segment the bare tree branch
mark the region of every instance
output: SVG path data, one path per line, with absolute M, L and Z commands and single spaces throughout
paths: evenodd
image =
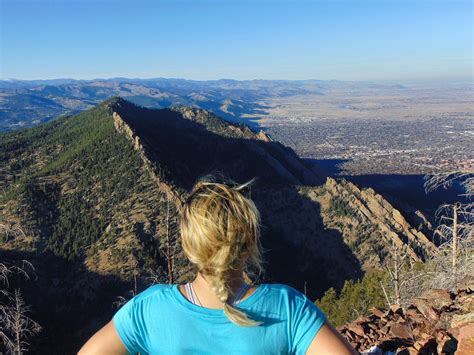
M 21 354 L 27 351 L 29 344 L 28 339 L 35 335 L 41 331 L 41 326 L 27 315 L 30 311 L 30 306 L 26 305 L 22 296 L 19 288 L 15 288 L 12 294 L 9 290 L 10 283 L 9 279 L 15 274 L 29 280 L 31 274 L 36 277 L 34 266 L 28 260 L 22 260 L 22 266 L 10 265 L 5 262 L 0 263 L 0 282 L 3 286 L 0 290 L 0 339 L 3 344 L 5 349 L 10 353 Z

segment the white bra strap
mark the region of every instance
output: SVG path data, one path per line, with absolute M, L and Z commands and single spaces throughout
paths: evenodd
M 197 302 L 194 296 L 194 292 L 193 291 L 192 286 L 189 282 L 185 284 L 185 288 L 189 299 L 193 304 L 197 304 Z
M 252 286 L 247 284 L 243 284 L 229 301 L 230 304 L 237 304 L 241 302 L 241 297 L 243 297 L 247 291 L 247 290 Z M 200 305 L 200 302 L 198 302 L 197 297 L 191 283 L 189 282 L 185 284 L 185 289 L 188 296 L 188 298 L 192 303 L 196 305 Z

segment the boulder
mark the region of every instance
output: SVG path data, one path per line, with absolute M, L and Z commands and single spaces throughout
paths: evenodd
M 434 321 L 438 320 L 439 317 L 437 313 L 433 308 L 431 304 L 427 299 L 421 298 L 415 298 L 413 301 L 413 305 L 418 309 L 423 316 L 430 320 Z
M 366 333 L 363 326 L 359 323 L 352 323 L 347 326 L 347 329 L 360 336 L 363 337 L 367 334 Z
M 451 294 L 446 290 L 440 289 L 432 289 L 423 293 L 422 298 L 426 299 L 431 305 L 434 309 L 439 310 L 443 310 L 448 307 L 452 305 L 453 302 Z
M 474 312 L 474 294 L 466 294 L 460 296 L 456 298 L 457 307 L 462 310 L 462 311 L 467 313 L 470 312 Z
M 406 310 L 405 311 L 405 316 L 406 318 L 411 320 L 412 322 L 421 324 L 425 322 L 426 322 L 426 318 L 419 312 L 417 308 L 410 308 Z
M 376 307 L 375 307 L 370 310 L 372 314 L 379 318 L 382 318 L 384 315 L 386 313 L 382 310 Z
M 459 330 L 459 334 L 457 339 L 458 341 L 458 345 L 456 355 L 470 355 L 474 354 L 474 323 L 470 323 L 461 327 Z
M 466 313 L 468 314 L 454 315 L 452 318 L 451 324 L 451 328 L 460 328 L 466 325 L 470 324 L 474 324 L 474 313 Z
M 412 331 L 410 328 L 409 324 L 405 322 L 401 323 L 397 323 L 393 324 L 390 328 L 390 335 L 397 338 L 405 339 L 410 340 L 413 338 Z

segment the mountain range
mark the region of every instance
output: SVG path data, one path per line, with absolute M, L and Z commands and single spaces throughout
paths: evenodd
M 117 95 L 137 104 L 151 108 L 165 108 L 182 105 L 198 107 L 208 110 L 230 121 L 247 124 L 256 127 L 257 123 L 248 116 L 261 114 L 266 107 L 260 100 L 268 98 L 288 97 L 298 95 L 323 95 L 339 88 L 365 89 L 370 88 L 384 89 L 403 88 L 400 84 L 383 83 L 310 80 L 248 80 L 240 81 L 227 79 L 204 81 L 160 78 L 150 79 L 113 78 L 111 79 L 79 80 L 67 79 L 45 80 L 0 80 L 0 131 L 6 131 L 24 127 L 29 127 L 49 120 L 63 114 L 74 114 L 94 106 L 113 95 Z
M 113 304 L 117 297 L 143 290 L 149 282 L 183 283 L 191 279 L 196 272 L 181 250 L 177 220 L 180 207 L 196 180 L 209 173 L 225 175 L 240 183 L 257 177 L 250 194 L 262 215 L 262 243 L 264 250 L 265 272 L 258 281 L 286 283 L 305 292 L 312 299 L 319 297 L 330 287 L 341 287 L 345 280 L 359 278 L 367 271 L 383 267 L 393 247 L 401 248 L 415 261 L 421 261 L 435 252 L 437 246 L 427 237 L 432 227 L 420 211 L 402 214 L 371 188 L 362 189 L 347 181 L 330 178 L 315 165 L 299 158 L 295 152 L 260 131 L 241 123 L 226 121 L 208 110 L 186 106 L 156 109 L 143 107 L 120 97 L 114 97 L 78 114 L 60 116 L 36 127 L 0 134 L 1 187 L 0 244 L 1 260 L 29 260 L 36 268 L 37 280 L 21 284 L 27 303 L 32 305 L 33 316 L 44 328 L 42 334 L 32 341 L 32 346 L 49 354 L 71 353 L 115 313 Z M 232 81 L 219 84 L 233 86 Z

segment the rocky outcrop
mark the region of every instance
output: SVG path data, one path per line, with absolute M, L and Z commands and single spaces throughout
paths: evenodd
M 134 130 L 127 124 L 117 112 L 112 112 L 113 121 L 115 129 L 119 132 L 124 134 L 130 141 L 134 149 L 138 151 L 145 165 L 151 176 L 155 181 L 161 190 L 166 193 L 169 199 L 174 202 L 177 206 L 181 206 L 183 199 L 183 192 L 179 191 L 174 188 L 170 184 L 166 184 L 161 177 L 156 174 L 156 169 L 152 168 L 154 164 L 149 160 L 146 154 L 146 147 L 144 147 L 141 141 L 139 136 L 135 134 Z
M 371 259 L 366 261 L 364 267 L 370 267 L 374 265 L 375 261 L 373 252 L 369 253 L 374 248 L 381 250 L 386 254 L 390 254 L 393 246 L 407 254 L 415 261 L 421 261 L 435 252 L 436 247 L 421 230 L 412 227 L 402 214 L 380 195 L 370 188 L 361 189 L 354 184 L 346 180 L 337 181 L 329 176 L 320 191 L 314 190 L 307 195 L 312 199 L 319 201 L 323 208 L 325 216 L 325 222 L 341 230 L 348 245 L 356 245 L 355 250 L 356 254 L 372 255 Z M 334 210 L 335 200 L 339 206 L 340 212 Z M 371 230 L 371 237 L 366 239 L 367 230 Z
M 268 134 L 267 134 L 262 130 L 260 130 L 260 131 L 256 136 L 257 139 L 264 140 L 262 141 L 268 142 L 272 141 L 272 140 Z
M 352 344 L 359 352 L 370 354 L 382 354 L 392 352 L 399 354 L 455 354 L 465 355 L 474 353 L 474 279 L 465 283 L 454 292 L 440 289 L 433 289 L 426 292 L 420 297 L 413 300 L 411 305 L 407 308 L 392 306 L 389 310 L 373 309 L 370 316 L 362 317 L 351 323 L 344 325 L 339 330 Z

